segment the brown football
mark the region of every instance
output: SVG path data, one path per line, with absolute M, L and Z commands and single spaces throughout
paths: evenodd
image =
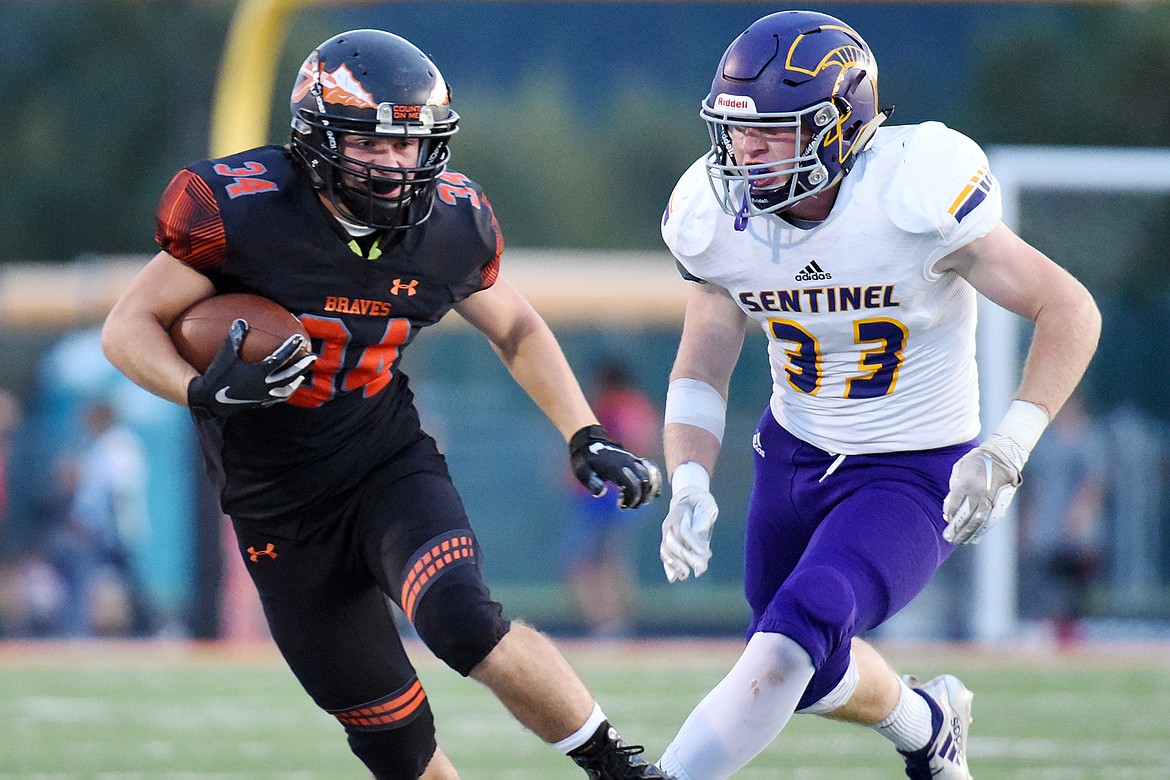
M 241 347 L 241 359 L 250 362 L 258 362 L 268 356 L 290 336 L 299 333 L 306 338 L 304 352 L 309 350 L 308 334 L 298 319 L 290 312 L 272 300 L 257 295 L 242 293 L 230 293 L 213 296 L 196 303 L 181 314 L 170 327 L 170 336 L 179 355 L 201 373 L 205 371 L 227 336 L 230 326 L 235 319 L 244 319 L 249 327 Z

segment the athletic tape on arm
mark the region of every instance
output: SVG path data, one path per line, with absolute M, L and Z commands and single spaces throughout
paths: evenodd
M 665 407 L 665 423 L 681 423 L 701 428 L 710 432 L 722 443 L 725 428 L 726 402 L 722 395 L 713 387 L 707 383 L 696 379 L 685 378 L 675 380 L 669 383 Z
M 710 492 L 710 475 L 702 465 L 692 461 L 688 461 L 679 465 L 672 473 L 671 480 L 672 492 L 677 493 L 688 487 L 696 487 L 705 492 Z
M 1006 413 L 990 438 L 1001 448 L 1017 468 L 1021 469 L 1028 459 L 1030 454 L 1049 422 L 1048 414 L 1035 404 L 1017 399 L 1013 401 Z

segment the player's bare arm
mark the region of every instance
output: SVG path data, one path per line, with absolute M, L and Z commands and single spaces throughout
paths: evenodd
M 188 385 L 198 373 L 177 354 L 167 331 L 171 323 L 189 306 L 212 295 L 216 291 L 207 277 L 189 268 L 166 252 L 159 252 L 139 273 L 113 307 L 105 322 L 102 332 L 103 351 L 112 364 L 133 381 L 154 394 L 181 405 L 186 405 Z
M 517 382 L 560 431 L 566 442 L 577 430 L 598 423 L 551 329 L 525 298 L 505 278 L 499 277 L 493 286 L 470 296 L 455 307 L 461 316 L 483 333 Z
M 1100 331 L 1100 315 L 1090 294 L 1076 279 L 1001 223 L 985 235 L 943 259 L 937 268 L 956 271 L 988 299 L 1036 324 L 1016 399 L 989 438 L 957 462 L 951 475 L 950 490 L 944 502 L 944 515 L 949 525 L 943 537 L 954 544 L 976 542 L 1002 519 L 1022 478 L 1020 474 L 1037 439 L 1074 390 L 1096 349 Z
M 954 270 L 991 301 L 1036 324 L 1017 397 L 1041 407 L 1051 419 L 1064 404 L 1081 378 L 1097 346 L 1101 325 L 1101 317 L 1092 296 L 1078 280 L 1049 258 L 1014 234 L 1006 225 L 1001 224 L 989 233 L 942 259 L 935 270 Z
M 703 574 L 712 555 L 710 537 L 719 510 L 710 490 L 710 477 L 721 448 L 730 378 L 743 344 L 747 319 L 725 288 L 714 284 L 693 284 L 690 292 L 679 349 L 667 394 L 664 431 L 664 445 L 672 491 L 670 507 L 663 523 L 660 556 L 668 581 L 675 582 Z
M 723 286 L 709 284 L 691 284 L 680 345 L 669 380 L 691 379 L 700 381 L 715 389 L 726 402 L 730 379 L 743 344 L 748 319 Z M 710 430 L 684 423 L 666 423 L 664 430 L 664 450 L 668 474 L 685 461 L 697 462 L 711 474 L 722 444 Z

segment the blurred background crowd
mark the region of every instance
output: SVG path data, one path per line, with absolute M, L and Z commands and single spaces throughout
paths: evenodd
M 251 637 L 259 630 L 248 585 L 224 549 L 223 524 L 205 482 L 185 411 L 132 387 L 101 356 L 97 328 L 121 284 L 152 254 L 156 199 L 175 170 L 207 155 L 212 110 L 224 45 L 237 5 L 226 0 L 43 2 L 0 1 L 0 61 L 12 87 L 2 133 L 6 164 L 0 167 L 0 616 L 0 637 L 166 636 L 202 638 Z M 656 428 L 682 315 L 679 280 L 658 236 L 658 221 L 674 181 L 708 144 L 697 112 L 725 43 L 776 3 L 372 2 L 307 5 L 294 14 L 276 61 L 277 89 L 254 100 L 272 111 L 271 142 L 287 138 L 287 95 L 298 65 L 315 43 L 345 28 L 378 27 L 402 34 L 432 56 L 450 83 L 462 122 L 451 165 L 484 185 L 509 245 L 502 270 L 526 280 L 588 388 L 630 421 L 629 444 L 661 457 Z M 1170 637 L 1170 403 L 1170 362 L 1163 359 L 1170 323 L 1170 190 L 1098 188 L 1090 178 L 1078 187 L 1025 190 L 1018 231 L 1086 283 L 1105 315 L 1101 347 L 1076 400 L 1058 417 L 1032 457 L 1018 501 L 1016 522 L 996 532 L 1017 535 L 1018 633 L 1070 644 L 1086 639 Z M 413 346 L 403 365 L 421 398 L 426 425 L 445 449 L 485 549 L 488 580 L 512 608 L 547 630 L 604 635 L 737 634 L 747 613 L 738 591 L 743 517 L 751 471 L 747 447 L 725 447 L 717 491 L 722 511 L 710 573 L 668 591 L 655 553 L 664 502 L 620 523 L 570 489 L 563 445 L 476 336 L 451 324 Z M 815 3 L 805 6 L 841 17 L 865 34 L 881 66 L 882 103 L 896 105 L 892 124 L 938 119 L 994 149 L 1010 147 L 1164 147 L 1170 139 L 1170 6 L 1159 3 Z M 956 614 L 947 595 L 968 582 L 971 560 L 964 549 L 890 632 L 909 637 L 957 639 L 971 637 L 970 615 Z M 733 380 L 727 441 L 748 441 L 769 384 L 766 365 L 749 348 Z M 484 440 L 503 442 L 508 458 L 483 458 Z M 540 489 L 521 489 L 520 472 L 540 474 Z

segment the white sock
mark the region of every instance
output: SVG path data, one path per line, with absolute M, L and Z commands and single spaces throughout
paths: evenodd
M 893 743 L 898 750 L 905 752 L 912 752 L 923 748 L 928 744 L 933 735 L 931 710 L 925 699 L 899 678 L 900 692 L 898 701 L 889 715 L 872 728 Z
M 783 635 L 770 633 L 757 633 L 750 640 L 740 658 L 724 679 L 701 701 L 688 717 L 672 743 L 667 748 L 659 764 L 663 771 L 681 780 L 726 780 L 766 748 L 778 735 L 787 723 L 815 670 L 808 653 L 793 640 Z
M 581 746 L 591 737 L 606 718 L 598 703 L 594 702 L 593 710 L 585 722 L 577 731 L 552 745 L 559 751 L 566 755 L 571 751 Z

